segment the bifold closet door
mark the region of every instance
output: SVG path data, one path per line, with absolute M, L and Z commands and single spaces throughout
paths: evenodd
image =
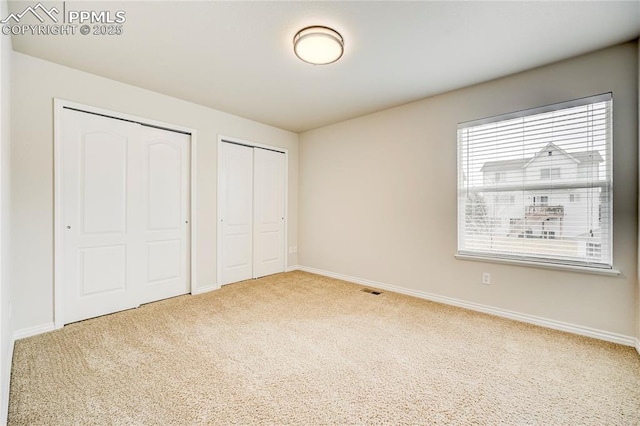
M 189 200 L 189 136 L 148 128 L 139 124 L 66 109 L 62 118 L 61 173 L 62 233 L 63 261 L 62 283 L 63 289 L 63 320 L 64 324 L 135 307 L 141 303 L 187 293 L 189 282 L 188 266 Z
M 279 152 L 229 143 L 221 143 L 220 193 L 221 251 L 221 285 L 264 276 L 284 271 L 284 263 L 285 243 L 284 239 L 285 207 L 285 155 Z

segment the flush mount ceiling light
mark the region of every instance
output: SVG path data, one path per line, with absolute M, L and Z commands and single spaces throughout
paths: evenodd
M 305 62 L 316 65 L 323 65 L 335 62 L 343 55 L 344 49 L 344 41 L 341 35 L 333 29 L 322 26 L 311 26 L 303 29 L 298 32 L 293 39 L 294 51 L 297 57 Z

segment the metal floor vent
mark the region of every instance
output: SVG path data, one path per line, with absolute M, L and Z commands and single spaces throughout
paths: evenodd
M 362 289 L 363 292 L 369 293 L 373 295 L 379 295 L 383 293 L 379 291 L 366 288 Z

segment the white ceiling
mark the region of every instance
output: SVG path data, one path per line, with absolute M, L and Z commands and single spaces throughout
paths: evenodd
M 315 1 L 292 2 L 142 1 L 76 2 L 66 1 L 66 10 L 125 10 L 127 19 L 122 36 L 13 36 L 13 46 L 16 51 L 296 132 L 304 131 L 539 66 L 633 39 L 640 35 L 640 1 L 526 2 L 433 1 L 345 2 Z M 292 38 L 298 30 L 309 25 L 333 26 L 345 38 L 345 55 L 337 63 L 324 66 L 312 66 L 297 59 L 292 50 Z M 34 2 L 10 2 L 10 11 L 19 12 Z M 63 2 L 43 2 L 47 7 Z

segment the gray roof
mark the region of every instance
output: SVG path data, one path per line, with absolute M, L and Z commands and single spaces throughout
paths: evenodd
M 582 151 L 580 152 L 570 153 L 570 155 L 580 162 L 593 161 L 595 161 L 599 163 L 604 161 L 599 151 Z
M 525 164 L 527 164 L 530 159 L 518 159 L 514 160 L 505 160 L 493 161 L 485 162 L 480 171 L 505 170 L 511 170 L 518 169 L 522 168 Z
M 522 168 L 536 156 L 523 159 L 507 160 L 491 161 L 485 162 L 481 170 L 482 172 L 491 171 L 497 171 L 514 170 Z M 594 161 L 599 163 L 604 161 L 599 151 L 582 151 L 578 152 L 568 152 L 567 154 L 580 163 Z

